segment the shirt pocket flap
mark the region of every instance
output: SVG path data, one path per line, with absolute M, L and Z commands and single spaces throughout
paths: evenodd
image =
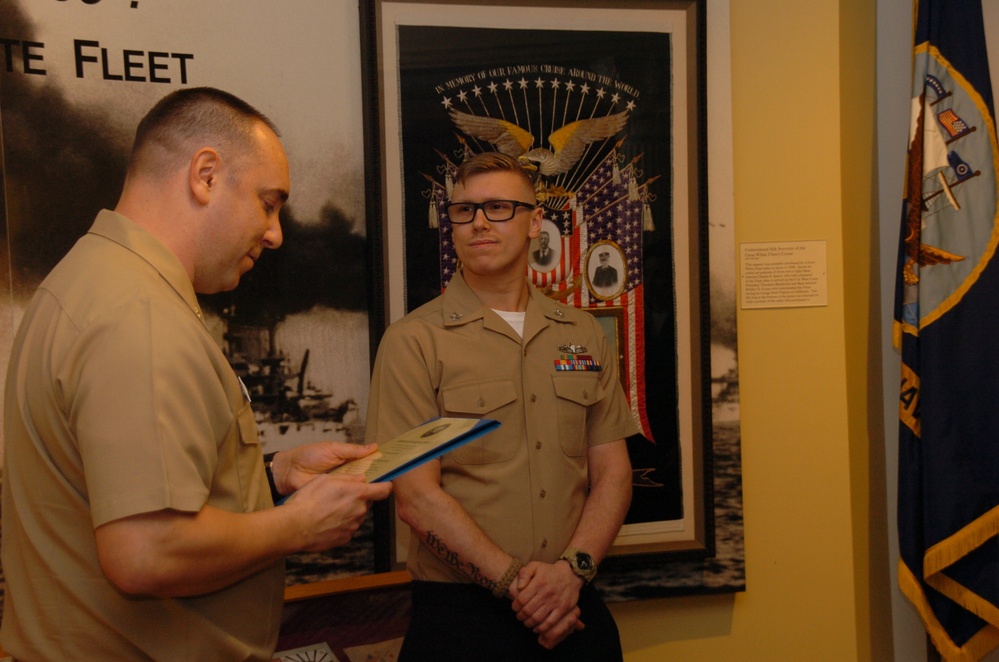
M 592 374 L 577 374 L 556 375 L 553 379 L 555 393 L 560 398 L 571 401 L 584 406 L 592 405 L 603 397 L 603 393 L 596 375 Z
M 515 386 L 510 380 L 482 382 L 445 387 L 441 392 L 445 410 L 450 413 L 461 414 L 469 414 L 481 417 L 516 400 L 517 396 Z
M 236 416 L 240 440 L 242 444 L 259 445 L 259 437 L 257 425 L 250 403 L 245 403 Z

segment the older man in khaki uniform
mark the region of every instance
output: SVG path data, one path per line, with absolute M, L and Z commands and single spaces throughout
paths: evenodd
M 390 488 L 324 475 L 324 471 L 370 451 L 346 444 L 322 443 L 278 453 L 265 469 L 248 395 L 206 326 L 196 295 L 232 289 L 266 249 L 276 249 L 283 240 L 278 215 L 290 188 L 287 158 L 274 128 L 265 117 L 237 97 L 213 88 L 185 88 L 163 98 L 140 123 L 123 192 L 115 211 L 102 210 L 91 229 L 44 280 L 27 309 L 14 342 L 6 385 L 2 555 L 7 584 L 0 640 L 5 652 L 20 660 L 270 660 L 277 641 L 283 603 L 284 555 L 303 550 L 318 551 L 347 542 L 363 521 L 370 499 L 386 498 Z M 281 508 L 273 508 L 272 492 L 293 495 Z

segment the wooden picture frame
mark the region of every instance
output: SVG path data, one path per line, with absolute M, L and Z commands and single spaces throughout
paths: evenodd
M 628 441 L 635 474 L 633 509 L 601 571 L 602 586 L 610 599 L 716 590 L 740 590 L 744 584 L 741 541 L 741 490 L 738 479 L 739 444 L 734 319 L 734 274 L 716 274 L 710 255 L 715 240 L 708 217 L 706 0 L 697 0 L 495 3 L 480 1 L 430 3 L 408 0 L 365 0 L 361 5 L 369 238 L 381 244 L 382 309 L 388 324 L 439 293 L 453 267 L 447 254 L 448 223 L 441 215 L 449 175 L 465 155 L 498 147 L 475 129 L 470 117 L 513 123 L 535 136 L 533 147 L 547 147 L 544 138 L 575 120 L 621 113 L 628 127 L 593 143 L 570 176 L 545 179 L 545 191 L 555 202 L 546 208 L 546 222 L 561 226 L 561 270 L 532 266 L 534 283 L 612 322 L 625 390 L 643 433 Z M 619 227 L 600 228 L 597 214 L 626 198 L 602 199 L 603 210 L 585 202 L 582 181 L 599 180 L 598 165 L 585 168 L 585 158 L 608 167 L 605 184 L 613 179 L 642 220 L 638 250 Z M 405 536 L 389 515 L 390 541 L 388 569 L 398 569 L 406 554 Z M 626 276 L 614 285 L 597 284 L 598 246 Z M 718 506 L 725 502 L 726 559 L 719 563 L 716 544 Z M 731 474 L 719 482 L 714 465 L 717 450 L 723 452 Z M 709 558 L 723 576 L 701 581 Z M 667 561 L 680 575 L 660 572 Z

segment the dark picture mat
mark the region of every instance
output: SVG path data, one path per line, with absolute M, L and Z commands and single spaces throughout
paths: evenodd
M 404 184 L 407 310 L 411 310 L 440 294 L 438 233 L 427 228 L 426 199 L 418 193 L 427 186 L 424 173 L 434 173 L 440 160 L 435 150 L 458 150 L 459 144 L 434 87 L 468 72 L 516 64 L 552 65 L 601 74 L 627 83 L 642 93 L 628 123 L 628 138 L 620 148 L 627 162 L 640 155 L 642 167 L 648 173 L 670 173 L 670 99 L 669 88 L 670 34 L 650 33 L 552 30 L 522 30 L 413 26 L 399 26 L 400 77 L 402 101 L 401 122 L 404 145 Z M 657 315 L 646 315 L 646 392 L 654 444 L 637 435 L 627 441 L 634 465 L 654 470 L 657 487 L 636 487 L 627 523 L 679 519 L 683 514 L 679 437 L 676 409 L 675 330 L 671 317 L 674 308 L 672 242 L 669 214 L 671 195 L 668 175 L 650 184 L 656 195 L 651 210 L 659 221 L 654 232 L 644 232 L 646 306 L 670 312 L 668 321 Z M 545 106 L 539 114 L 550 115 L 553 111 Z M 536 145 L 547 137 L 538 135 Z

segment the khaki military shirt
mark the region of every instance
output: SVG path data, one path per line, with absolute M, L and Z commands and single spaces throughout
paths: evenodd
M 548 299 L 531 285 L 522 338 L 493 311 L 484 307 L 458 274 L 443 294 L 390 326 L 380 344 L 373 374 L 367 426 L 369 441 L 383 442 L 437 415 L 499 419 L 500 428 L 442 458 L 442 488 L 458 501 L 490 538 L 508 553 L 522 560 L 556 561 L 564 550 L 580 518 L 587 493 L 587 452 L 589 447 L 621 439 L 638 432 L 620 384 L 615 353 L 593 315 Z M 407 566 L 417 580 L 468 582 L 467 577 L 449 567 L 417 541 L 412 539 Z M 595 358 L 601 370 L 558 370 L 555 365 L 574 350 Z
M 190 598 L 161 600 L 123 595 L 106 580 L 99 566 L 93 529 L 104 523 L 137 514 L 167 509 L 195 513 L 207 504 L 236 513 L 272 507 L 253 416 L 236 376 L 205 326 L 189 277 L 176 257 L 153 236 L 121 215 L 103 210 L 93 226 L 43 282 L 24 315 L 15 340 L 6 385 L 6 442 L 2 502 L 2 553 L 7 585 L 0 644 L 14 658 L 45 660 L 97 659 L 108 660 L 269 660 L 277 639 L 284 583 L 281 563 L 216 593 Z

